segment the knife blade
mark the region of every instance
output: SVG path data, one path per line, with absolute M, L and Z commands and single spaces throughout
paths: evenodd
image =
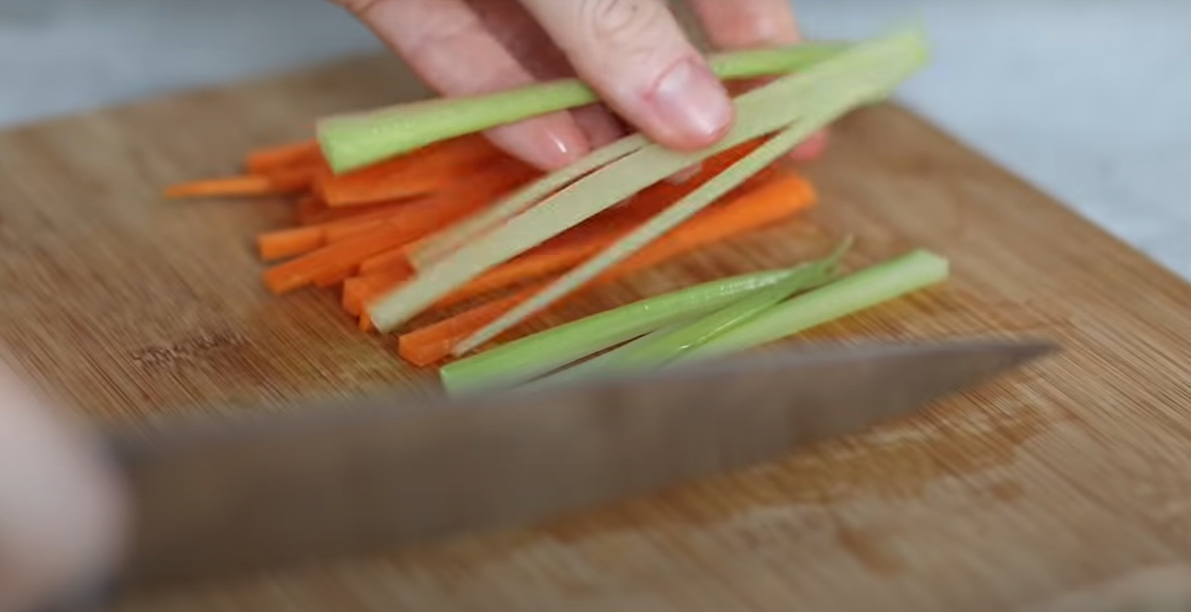
M 862 431 L 884 420 L 901 416 L 1051 351 L 1054 345 L 1036 342 L 968 341 L 928 345 L 878 345 L 808 349 L 726 359 L 643 375 L 586 382 L 565 387 L 480 394 L 464 398 L 414 401 L 396 394 L 314 406 L 264 418 L 234 422 L 181 422 L 149 434 L 111 433 L 107 439 L 129 486 L 135 509 L 131 551 L 116 583 L 118 590 L 228 574 L 388 548 L 469 531 L 513 526 L 604 504 L 720 472 L 742 468 L 816 442 Z

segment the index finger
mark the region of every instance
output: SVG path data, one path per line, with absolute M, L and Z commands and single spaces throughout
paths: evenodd
M 388 46 L 404 59 L 418 76 L 437 93 L 448 95 L 469 95 L 489 92 L 534 83 L 534 77 L 486 27 L 485 21 L 464 0 L 335 0 L 354 14 Z M 487 130 L 486 135 L 501 148 L 543 170 L 553 170 L 572 162 L 590 150 L 588 140 L 569 113 L 555 112 Z

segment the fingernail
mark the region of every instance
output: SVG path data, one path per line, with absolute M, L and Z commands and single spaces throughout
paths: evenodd
M 551 125 L 540 125 L 541 120 L 532 119 L 518 124 L 496 128 L 490 132 L 493 141 L 512 154 L 529 164 L 544 171 L 553 171 L 574 162 L 587 152 L 589 148 L 584 137 L 577 128 L 559 129 Z
M 659 80 L 650 98 L 654 112 L 685 140 L 690 140 L 692 145 L 701 146 L 714 142 L 732 121 L 733 109 L 727 93 L 719 79 L 703 64 L 694 60 L 687 60 L 674 65 Z
M 577 160 L 581 155 L 580 151 L 583 147 L 573 139 L 553 131 L 544 130 L 536 133 L 535 137 L 527 140 L 525 149 L 526 161 L 535 166 L 548 170 L 554 170 L 565 166 Z

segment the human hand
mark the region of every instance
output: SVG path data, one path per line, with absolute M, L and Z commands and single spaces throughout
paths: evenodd
M 123 533 L 124 509 L 118 483 L 79 426 L 47 406 L 44 399 L 34 396 L 6 371 L 0 373 L 0 612 L 22 612 L 72 593 L 74 589 L 87 587 L 117 560 Z
M 686 36 L 664 0 L 334 0 L 352 12 L 409 64 L 420 78 L 441 95 L 472 95 L 524 85 L 543 79 L 578 76 L 594 89 L 605 103 L 537 117 L 487 131 L 488 137 L 502 149 L 546 171 L 558 168 L 623 135 L 627 131 L 617 116 L 658 143 L 677 150 L 693 150 L 713 144 L 726 133 L 735 117 L 728 93 Z M 714 47 L 723 50 L 793 44 L 800 38 L 789 0 L 688 0 Z M 811 159 L 822 151 L 826 139 L 820 133 L 792 152 L 794 159 Z

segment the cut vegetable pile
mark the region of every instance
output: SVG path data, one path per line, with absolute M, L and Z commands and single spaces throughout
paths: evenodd
M 674 152 L 633 133 L 558 171 L 545 175 L 499 151 L 479 131 L 594 101 L 594 94 L 577 80 L 558 81 L 485 96 L 422 102 L 322 121 L 317 140 L 251 151 L 244 176 L 193 181 L 166 189 L 168 197 L 285 196 L 294 199 L 295 226 L 258 235 L 259 256 L 271 264 L 262 277 L 267 289 L 279 295 L 313 286 L 339 290 L 343 307 L 366 333 L 398 334 L 398 354 L 413 365 L 430 366 L 453 360 L 439 370 L 449 393 L 496 386 L 554 384 L 591 376 L 658 367 L 759 346 L 939 282 L 947 277 L 947 261 L 930 252 L 917 251 L 839 278 L 848 240 L 822 260 L 715 280 L 631 303 L 503 344 L 493 343 L 524 323 L 596 288 L 695 250 L 792 218 L 816 202 L 815 191 L 805 178 L 776 161 L 808 137 L 858 106 L 882 101 L 925 62 L 926 44 L 920 31 L 908 30 L 865 42 L 731 53 L 709 58 L 723 79 L 769 76 L 774 80 L 736 96 L 737 120 L 719 143 L 698 152 Z M 696 175 L 678 184 L 664 179 L 697 164 Z

